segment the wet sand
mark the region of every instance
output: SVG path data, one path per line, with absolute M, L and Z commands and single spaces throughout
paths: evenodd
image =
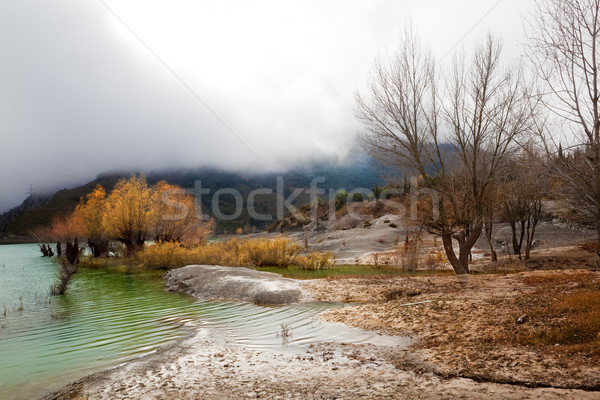
M 511 385 L 480 383 L 467 379 L 443 379 L 428 373 L 423 374 L 397 369 L 392 362 L 408 350 L 383 346 L 324 343 L 313 347 L 302 353 L 252 350 L 226 340 L 207 329 L 199 328 L 194 336 L 130 363 L 92 375 L 70 385 L 43 399 L 229 399 L 252 398 L 277 399 L 395 399 L 399 398 L 432 399 L 465 398 L 520 399 L 598 399 L 598 393 L 545 388 L 534 389 Z

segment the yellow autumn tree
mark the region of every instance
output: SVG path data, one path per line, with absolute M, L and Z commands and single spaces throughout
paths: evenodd
M 85 234 L 91 254 L 95 257 L 102 257 L 107 255 L 109 246 L 109 241 L 103 225 L 103 219 L 106 209 L 106 193 L 104 189 L 101 185 L 97 185 L 95 189 L 84 198 L 83 197 L 75 210 L 74 215 L 79 216 L 83 224 L 85 230 Z
M 195 212 L 195 199 L 193 195 L 187 193 L 181 188 L 175 185 L 170 184 L 164 181 L 161 181 L 153 187 L 153 206 L 155 210 L 154 233 L 154 239 L 158 242 L 175 242 L 180 243 L 186 246 L 191 246 L 205 242 L 213 230 L 214 225 L 213 221 L 204 221 L 196 217 Z
M 157 213 L 154 206 L 152 189 L 148 186 L 144 175 L 133 175 L 127 180 L 120 180 L 105 201 L 105 208 L 102 220 L 102 227 L 108 238 L 124 243 L 128 255 L 131 256 L 139 250 L 143 249 L 145 241 L 151 236 Z

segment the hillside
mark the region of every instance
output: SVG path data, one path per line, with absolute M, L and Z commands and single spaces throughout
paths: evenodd
M 253 190 L 261 188 L 271 189 L 273 194 L 255 196 L 255 210 L 260 214 L 275 216 L 277 212 L 276 205 L 276 195 L 279 176 L 283 179 L 284 194 L 286 198 L 297 188 L 308 189 L 314 178 L 321 177 L 325 178 L 325 182 L 319 184 L 319 188 L 336 190 L 342 188 L 348 190 L 359 187 L 370 189 L 377 183 L 382 183 L 378 173 L 379 168 L 366 158 L 359 158 L 350 166 L 340 166 L 324 164 L 315 164 L 282 173 L 245 174 L 205 168 L 182 170 L 153 172 L 147 175 L 148 183 L 153 184 L 161 180 L 186 188 L 193 188 L 196 181 L 200 181 L 202 187 L 211 190 L 208 194 L 202 196 L 203 213 L 210 214 L 214 192 L 223 188 L 232 188 L 241 194 L 244 201 L 244 209 L 239 217 L 229 221 L 218 220 L 216 228 L 218 233 L 234 232 L 237 228 L 252 229 L 263 229 L 273 221 L 256 221 L 248 215 L 245 202 L 249 193 Z M 92 191 L 96 185 L 101 185 L 109 192 L 118 180 L 129 175 L 129 173 L 100 174 L 96 179 L 84 185 L 67 189 L 63 189 L 48 197 L 30 196 L 19 206 L 0 216 L 0 239 L 5 241 L 14 240 L 26 240 L 31 230 L 36 227 L 49 225 L 54 217 L 70 213 L 84 195 Z M 235 212 L 235 199 L 230 195 L 221 195 L 219 199 L 219 210 L 227 216 Z M 308 201 L 308 195 L 304 193 L 293 202 L 298 206 Z

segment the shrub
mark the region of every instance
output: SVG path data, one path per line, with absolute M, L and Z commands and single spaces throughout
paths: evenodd
M 335 210 L 337 211 L 341 209 L 342 207 L 346 205 L 349 196 L 348 192 L 344 191 L 341 191 L 336 194 L 335 201 Z
M 301 255 L 296 258 L 295 263 L 298 268 L 306 270 L 323 270 L 332 268 L 335 264 L 335 255 L 329 252 L 324 253 L 316 252 L 312 252 L 305 255 Z
M 258 239 L 253 239 L 243 242 L 241 250 L 248 252 L 248 256 L 251 266 L 269 266 L 286 267 L 292 264 L 296 257 L 303 248 L 299 245 L 291 242 L 291 240 L 282 238 L 277 238 L 272 240 Z
M 285 268 L 293 265 L 302 247 L 286 238 L 241 240 L 234 238 L 225 242 L 209 243 L 186 249 L 177 243 L 160 243 L 149 246 L 136 256 L 136 260 L 147 268 L 152 269 L 170 269 L 192 264 L 253 267 L 272 266 Z
M 363 200 L 363 194 L 361 193 L 354 193 L 352 196 L 352 202 L 362 202 Z
M 57 281 L 51 285 L 50 291 L 52 295 L 60 295 L 64 294 L 67 290 L 70 284 L 73 277 L 77 271 L 78 266 L 70 263 L 67 260 L 60 258 L 61 267 L 57 276 Z

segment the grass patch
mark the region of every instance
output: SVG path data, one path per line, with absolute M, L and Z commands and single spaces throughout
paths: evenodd
M 333 253 L 321 253 L 315 252 L 304 255 L 300 254 L 302 247 L 285 238 L 241 240 L 234 238 L 224 242 L 217 242 L 204 244 L 193 247 L 184 247 L 177 243 L 161 243 L 148 246 L 136 256 L 136 260 L 145 267 L 151 269 L 170 269 L 192 264 L 249 267 L 271 267 L 288 268 L 294 266 L 302 269 L 313 270 L 319 270 L 331 268 L 335 262 Z
M 523 277 L 523 281 L 530 286 L 550 286 L 563 285 L 575 283 L 580 282 L 584 282 L 590 274 L 587 272 L 573 272 L 575 273 L 564 274 L 548 273 L 544 273 L 530 274 Z
M 600 282 L 596 274 L 585 272 L 576 272 L 564 274 L 534 274 L 523 277 L 525 283 L 538 289 L 528 296 L 520 296 L 511 304 L 505 305 L 513 308 L 512 320 L 506 321 L 502 330 L 496 337 L 500 343 L 530 347 L 549 353 L 570 356 L 576 354 L 596 358 L 600 357 Z M 518 314 L 527 315 L 527 321 L 520 325 L 515 324 Z
M 556 351 L 569 354 L 580 353 L 596 357 L 600 357 L 600 284 L 596 284 L 574 290 L 570 293 L 560 294 L 553 293 L 549 296 L 545 290 L 536 293 L 522 305 L 532 322 L 529 327 L 525 326 L 515 331 L 514 341 L 519 344 L 536 348 Z

